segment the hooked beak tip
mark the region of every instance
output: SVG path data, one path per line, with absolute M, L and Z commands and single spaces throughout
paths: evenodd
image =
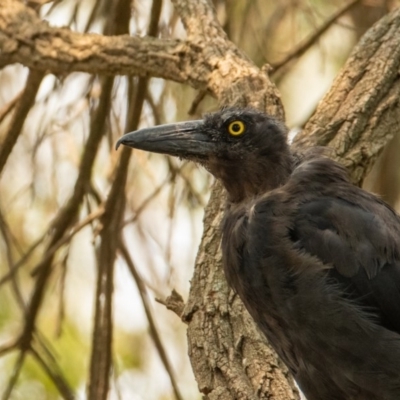
M 119 139 L 118 140 L 115 145 L 115 150 L 118 150 L 121 145 L 125 144 L 125 138 L 124 136 Z

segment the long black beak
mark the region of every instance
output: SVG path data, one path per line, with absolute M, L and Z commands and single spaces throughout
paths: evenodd
M 165 154 L 190 159 L 203 159 L 208 157 L 212 152 L 214 145 L 209 136 L 204 131 L 204 125 L 203 120 L 197 120 L 185 122 L 163 125 L 142 129 L 126 134 L 119 139 L 116 145 L 116 150 L 122 144 L 131 147 L 152 152 Z

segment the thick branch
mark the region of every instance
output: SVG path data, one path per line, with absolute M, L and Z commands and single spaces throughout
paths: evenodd
M 116 36 L 104 36 L 93 34 L 81 34 L 65 28 L 55 28 L 40 20 L 32 10 L 15 0 L 3 0 L 0 12 L 0 67 L 14 63 L 20 63 L 33 69 L 48 71 L 55 74 L 63 74 L 75 71 L 86 72 L 94 74 L 154 76 L 188 84 L 195 88 L 207 90 L 210 94 L 230 104 L 251 104 L 265 111 L 268 106 L 268 112 L 283 117 L 283 111 L 275 86 L 268 80 L 267 76 L 252 64 L 231 42 L 227 41 L 222 29 L 216 29 L 216 20 L 213 12 L 204 12 L 201 21 L 203 35 L 187 41 L 156 39 L 148 37 L 142 38 L 124 35 Z M 192 10 L 189 6 L 191 2 L 178 2 L 183 14 L 188 16 Z M 210 5 L 205 1 L 195 7 Z
M 20 63 L 28 67 L 35 69 L 47 71 L 57 74 L 65 74 L 75 71 L 114 76 L 119 75 L 157 76 L 179 82 L 185 82 L 187 78 L 181 65 L 185 63 L 185 57 L 187 53 L 187 45 L 177 40 L 164 40 L 160 39 L 132 37 L 127 35 L 113 36 L 106 36 L 95 34 L 83 34 L 74 32 L 67 28 L 55 28 L 40 20 L 33 10 L 14 0 L 3 0 L 0 12 L 0 46 L 1 52 L 0 67 L 14 63 Z
M 353 52 L 342 71 L 336 79 L 331 89 L 321 102 L 315 113 L 305 127 L 304 131 L 296 137 L 295 142 L 297 146 L 306 147 L 316 145 L 333 147 L 337 159 L 347 167 L 355 183 L 360 184 L 385 145 L 399 129 L 400 125 L 400 20 L 400 9 L 397 9 L 377 23 L 363 38 Z

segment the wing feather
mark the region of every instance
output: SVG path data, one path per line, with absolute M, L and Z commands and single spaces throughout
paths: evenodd
M 394 237 L 393 232 L 390 227 L 385 225 L 383 218 L 358 205 L 342 199 L 330 196 L 322 196 L 299 205 L 293 220 L 291 237 L 296 248 L 317 257 L 325 264 L 330 265 L 335 268 L 327 271 L 330 277 L 340 284 L 344 291 L 344 295 L 348 296 L 354 299 L 366 308 L 371 309 L 378 314 L 381 324 L 400 333 L 400 277 L 399 238 Z

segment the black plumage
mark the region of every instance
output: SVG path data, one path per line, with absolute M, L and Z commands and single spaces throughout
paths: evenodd
M 222 228 L 223 235 L 222 244 L 224 269 L 229 285 L 238 293 L 254 320 L 291 371 L 308 400 L 400 400 L 400 218 L 390 207 L 377 197 L 351 184 L 343 167 L 314 150 L 300 156 L 292 153 L 287 143 L 286 128 L 276 120 L 255 110 L 230 108 L 207 116 L 202 120 L 143 129 L 123 136 L 118 143 L 145 150 L 173 155 L 200 163 L 222 182 L 229 194 Z

